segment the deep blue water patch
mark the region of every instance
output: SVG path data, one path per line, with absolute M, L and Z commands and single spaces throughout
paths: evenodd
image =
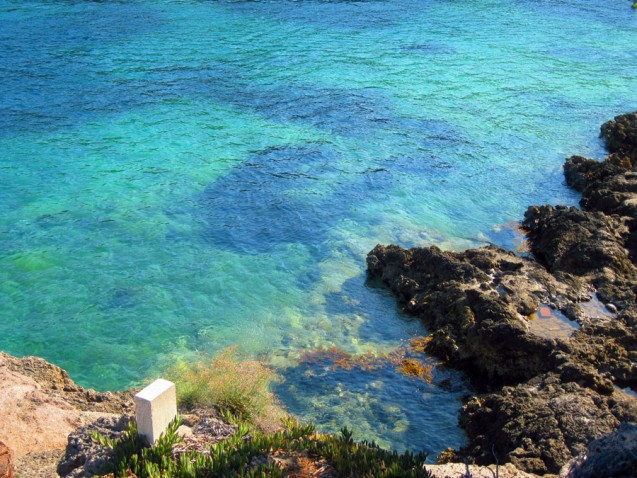
M 308 84 L 285 83 L 274 86 L 248 84 L 240 82 L 234 85 L 229 81 L 211 91 L 218 99 L 243 108 L 250 108 L 266 117 L 295 124 L 305 124 L 337 134 L 346 136 L 359 135 L 368 135 L 375 129 L 397 127 L 400 120 L 396 117 L 387 98 L 380 91 L 353 89 L 331 88 L 322 88 Z
M 444 44 L 428 43 L 410 43 L 410 44 L 401 45 L 401 49 L 410 52 L 415 52 L 424 54 L 429 55 L 450 55 L 456 53 L 456 50 L 452 47 Z
M 330 206 L 340 206 L 329 203 L 333 188 L 338 186 L 338 171 L 332 164 L 337 160 L 324 146 L 300 148 L 272 148 L 252 157 L 206 188 L 200 199 L 201 208 L 208 222 L 204 237 L 216 246 L 234 249 L 244 253 L 256 253 L 271 250 L 277 244 L 298 242 L 318 246 L 325 240 L 325 233 L 338 217 Z
M 103 54 L 110 44 L 131 43 L 161 25 L 161 14 L 155 10 L 139 4 L 104 2 L 56 2 L 40 14 L 32 14 L 25 2 L 11 10 L 10 4 L 18 2 L 6 2 L 0 9 L 0 92 L 0 135 L 18 132 L 26 133 L 32 131 L 49 132 L 58 128 L 73 127 L 106 114 L 114 114 L 144 104 L 143 96 L 126 78 L 112 78 L 113 70 L 130 67 L 130 59 L 122 57 L 115 59 Z M 20 37 L 25 41 L 16 42 Z
M 349 215 L 353 209 L 374 201 L 378 195 L 384 195 L 386 191 L 400 185 L 400 176 L 408 176 L 411 180 L 420 175 L 427 184 L 443 181 L 447 171 L 453 166 L 449 163 L 435 158 L 399 156 L 371 163 L 379 166 L 351 171 L 341 169 L 344 159 L 327 145 L 308 145 L 304 147 L 274 147 L 252 156 L 207 187 L 195 204 L 195 210 L 202 214 L 207 224 L 204 230 L 205 238 L 217 247 L 223 247 L 243 253 L 257 253 L 271 250 L 280 243 L 301 243 L 319 248 L 325 241 L 327 234 L 336 222 Z M 454 142 L 451 138 L 433 134 L 430 141 Z M 411 132 L 427 137 L 429 131 Z M 366 218 L 371 226 L 375 218 Z

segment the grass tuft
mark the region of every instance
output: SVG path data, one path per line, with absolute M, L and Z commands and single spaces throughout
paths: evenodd
M 167 376 L 176 383 L 178 403 L 181 409 L 210 408 L 216 409 L 220 415 L 232 422 L 249 422 L 267 430 L 277 426 L 284 413 L 270 387 L 272 383 L 281 379 L 268 365 L 260 361 L 243 359 L 236 347 L 227 347 L 214 357 L 202 356 L 196 361 L 179 363 L 167 370 Z

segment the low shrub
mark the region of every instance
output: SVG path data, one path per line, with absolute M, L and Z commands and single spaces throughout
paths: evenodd
M 214 357 L 202 356 L 196 361 L 178 363 L 167 371 L 168 377 L 176 383 L 179 407 L 183 409 L 192 409 L 200 407 L 216 409 L 220 415 L 232 422 L 247 422 L 256 424 L 267 430 L 272 426 L 272 420 L 278 423 L 284 413 L 270 389 L 271 382 L 281 379 L 267 364 L 254 360 L 245 360 L 239 353 L 236 347 L 228 347 Z
M 432 478 L 430 474 L 424 467 L 425 454 L 399 453 L 378 448 L 375 444 L 366 442 L 356 443 L 347 427 L 342 429 L 340 436 L 316 434 L 313 425 L 303 425 L 292 419 L 287 419 L 284 429 L 272 434 L 250 433 L 247 425 L 240 425 L 236 434 L 227 440 L 214 444 L 207 454 L 188 452 L 176 456 L 172 449 L 181 439 L 176 432 L 181 420 L 175 419 L 153 447 L 147 448 L 142 447 L 133 421 L 128 431 L 119 440 L 111 440 L 96 436 L 95 439 L 103 445 L 113 449 L 116 459 L 115 468 L 110 477 L 119 478 L 129 477 L 144 478 L 271 477 L 300 476 L 291 474 L 275 460 L 258 460 L 266 456 L 292 454 L 323 460 L 331 466 L 336 476 L 357 478 L 380 477 Z

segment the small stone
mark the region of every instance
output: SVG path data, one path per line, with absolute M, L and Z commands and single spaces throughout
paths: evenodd
M 191 427 L 185 425 L 181 425 L 177 430 L 177 434 L 180 436 L 185 437 L 189 437 L 193 435 L 193 432 Z
M 458 457 L 457 453 L 453 448 L 449 447 L 444 450 L 440 453 L 436 459 L 436 464 L 443 464 L 456 462 L 460 462 L 460 457 Z

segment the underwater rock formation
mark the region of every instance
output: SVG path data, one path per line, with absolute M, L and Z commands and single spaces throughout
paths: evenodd
M 637 159 L 637 113 L 619 116 L 602 126 L 601 134 L 610 153 L 603 163 L 575 155 L 567 160 L 564 169 L 568 185 L 582 193 L 581 208 L 559 206 L 532 206 L 526 212 L 523 224 L 533 257 L 518 257 L 513 253 L 491 246 L 458 253 L 440 251 L 437 247 L 404 249 L 397 246 L 377 246 L 367 255 L 368 277 L 384 282 L 398 298 L 407 313 L 421 317 L 432 332 L 426 349 L 451 365 L 465 369 L 482 395 L 471 398 L 462 409 L 461 422 L 469 437 L 469 444 L 459 453 L 481 464 L 506 461 L 527 472 L 556 474 L 565 463 L 585 451 L 589 443 L 618 429 L 622 422 L 637 422 L 637 401 L 617 387 L 637 388 L 637 246 Z M 578 322 L 568 334 L 543 333 L 541 318 L 557 317 Z M 550 332 L 549 321 L 543 327 Z M 637 468 L 637 456 L 632 464 Z

